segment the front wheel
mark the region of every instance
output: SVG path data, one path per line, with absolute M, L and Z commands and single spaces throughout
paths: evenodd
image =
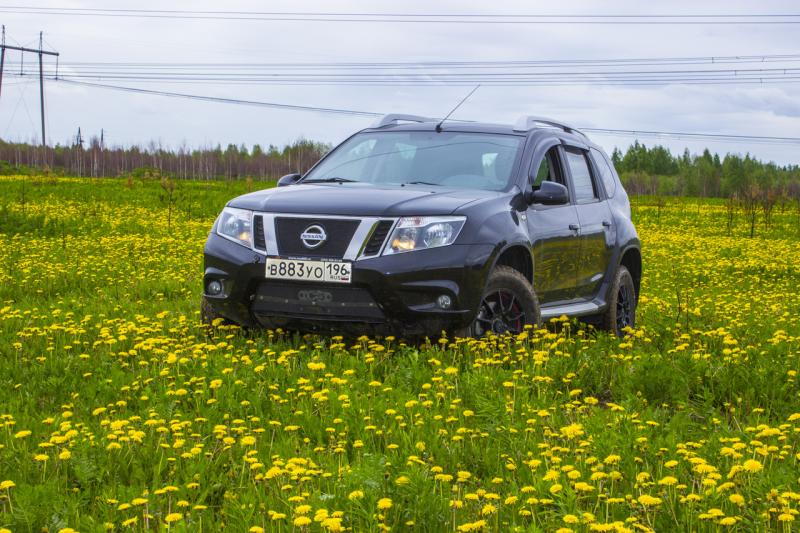
M 504 265 L 500 265 L 495 268 L 490 275 L 480 303 L 477 315 L 469 330 L 469 336 L 480 337 L 488 333 L 501 334 L 506 333 L 517 334 L 522 332 L 526 325 L 538 325 L 541 319 L 538 300 L 529 282 L 519 271 Z
M 620 265 L 617 270 L 609 294 L 608 307 L 602 318 L 602 328 L 621 337 L 625 335 L 624 328 L 635 326 L 637 299 L 635 285 L 632 277 L 626 266 Z

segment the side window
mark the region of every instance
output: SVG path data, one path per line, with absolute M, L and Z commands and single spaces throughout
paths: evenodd
M 566 186 L 566 182 L 564 178 L 559 160 L 559 153 L 557 147 L 553 147 L 548 150 L 539 167 L 535 176 L 534 176 L 532 185 L 534 189 L 538 189 L 543 181 L 552 181 Z
M 591 151 L 594 161 L 595 161 L 596 167 L 599 171 L 606 193 L 609 198 L 613 197 L 616 189 L 616 180 L 612 169 L 607 159 L 602 152 L 592 147 Z
M 573 183 L 576 201 L 579 202 L 594 199 L 598 197 L 586 156 L 583 151 L 572 149 L 566 149 L 565 152 Z

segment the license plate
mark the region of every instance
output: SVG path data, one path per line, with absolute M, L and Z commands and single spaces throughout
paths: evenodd
M 344 283 L 351 283 L 352 266 L 350 262 L 307 260 L 295 260 L 275 258 L 267 258 L 266 265 L 266 277 L 274 279 Z

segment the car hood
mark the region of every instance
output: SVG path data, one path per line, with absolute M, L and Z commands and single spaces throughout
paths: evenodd
M 484 199 L 495 198 L 504 193 L 492 191 L 470 190 L 428 186 L 399 186 L 383 187 L 370 184 L 345 183 L 341 184 L 301 184 L 269 189 L 247 194 L 233 199 L 228 206 L 258 211 L 281 213 L 369 216 L 448 215 L 467 204 Z

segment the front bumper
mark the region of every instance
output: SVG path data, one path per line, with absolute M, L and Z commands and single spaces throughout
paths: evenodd
M 218 314 L 243 326 L 277 328 L 299 331 L 312 331 L 383 335 L 437 335 L 443 330 L 451 331 L 468 326 L 476 314 L 494 250 L 492 245 L 454 245 L 399 254 L 361 259 L 353 262 L 352 283 L 348 284 L 275 280 L 265 278 L 266 256 L 211 233 L 205 247 L 204 289 L 213 280 L 221 281 L 223 293 L 215 296 L 204 294 L 210 305 Z M 436 302 L 439 295 L 448 295 L 453 303 L 450 309 L 440 309 Z

